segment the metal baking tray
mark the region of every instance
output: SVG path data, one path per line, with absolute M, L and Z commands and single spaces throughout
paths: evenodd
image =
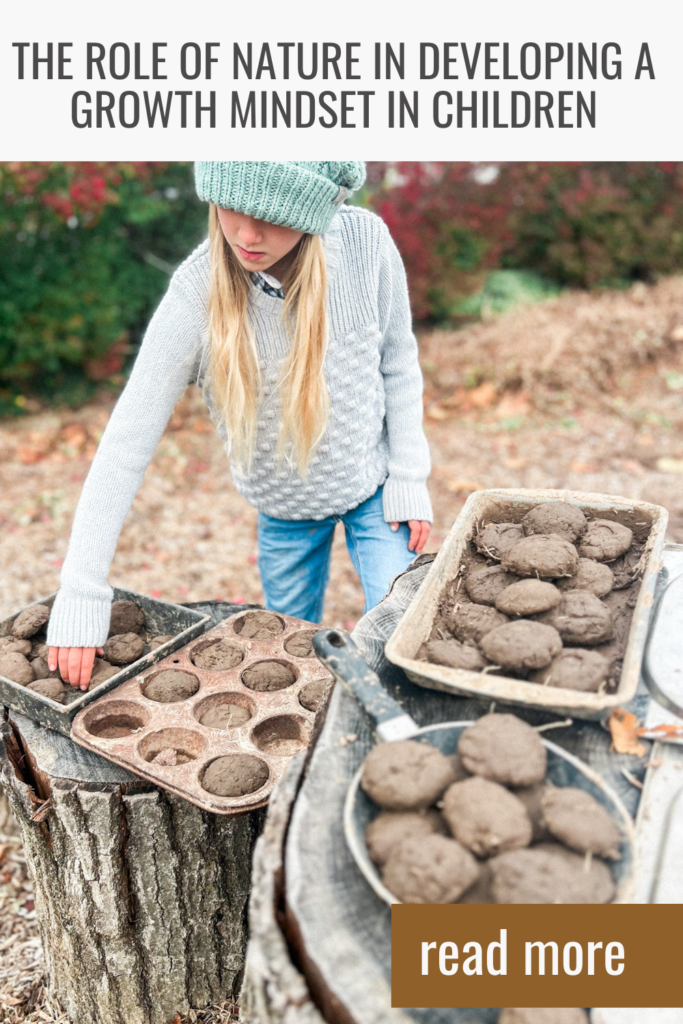
M 318 626 L 289 616 L 272 613 L 282 624 L 282 632 L 266 640 L 243 639 L 236 628 L 251 612 L 242 610 L 160 663 L 136 675 L 98 701 L 97 705 L 78 712 L 70 736 L 75 742 L 212 813 L 227 814 L 242 813 L 265 805 L 292 757 L 309 744 L 315 713 L 301 703 L 303 689 L 312 683 L 333 681 L 328 671 L 314 655 L 303 658 L 288 654 L 284 646 L 300 629 L 315 631 Z M 215 759 L 226 756 L 248 758 L 241 763 L 254 775 L 254 790 L 240 795 L 219 797 L 202 787 L 203 773 Z M 167 668 L 183 671 L 197 678 L 197 691 L 183 700 L 163 704 L 146 696 L 145 691 L 154 677 Z M 276 661 L 292 668 L 296 680 L 282 689 L 256 692 L 241 680 L 246 669 L 262 661 Z M 232 669 L 221 671 L 200 669 L 192 661 L 194 654 L 215 641 L 225 638 L 242 649 L 243 660 Z M 248 711 L 250 719 L 232 728 L 215 728 L 200 724 L 199 719 L 206 707 L 223 703 L 237 704 Z M 184 763 L 169 766 L 151 762 L 152 758 L 168 747 L 190 758 Z M 123 735 L 104 737 L 102 731 L 124 731 Z
M 412 681 L 424 687 L 515 705 L 531 706 L 559 714 L 588 719 L 602 719 L 616 707 L 630 701 L 636 693 L 653 605 L 657 578 L 661 568 L 668 512 L 660 506 L 617 496 L 561 490 L 535 490 L 502 489 L 474 492 L 466 502 L 420 588 L 386 646 L 386 658 L 403 669 Z M 420 646 L 429 638 L 441 598 L 458 571 L 464 553 L 480 522 L 520 521 L 530 508 L 541 503 L 559 500 L 567 501 L 584 511 L 589 518 L 606 518 L 613 509 L 652 523 L 640 561 L 641 585 L 633 614 L 618 687 L 614 693 L 587 693 L 543 686 L 501 675 L 475 672 L 436 665 L 415 658 Z M 508 509 L 503 515 L 501 503 Z
M 74 718 L 84 708 L 129 678 L 164 658 L 202 633 L 211 621 L 209 616 L 198 611 L 119 588 L 114 588 L 113 600 L 132 600 L 143 609 L 146 619 L 146 631 L 158 635 L 172 635 L 172 639 L 121 670 L 92 690 L 81 693 L 68 703 L 62 704 L 27 689 L 21 685 L 0 675 L 0 703 L 29 717 L 44 726 L 69 736 Z M 0 623 L 0 637 L 9 634 L 19 611 Z M 31 606 L 41 604 L 51 607 L 57 594 L 53 594 L 46 598 L 33 602 Z

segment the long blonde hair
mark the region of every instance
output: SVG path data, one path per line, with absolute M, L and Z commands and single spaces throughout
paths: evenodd
M 283 283 L 285 290 L 283 317 L 292 342 L 283 364 L 278 387 L 281 412 L 277 455 L 285 456 L 287 444 L 291 440 L 293 459 L 301 477 L 305 477 L 309 460 L 325 430 L 329 414 L 329 398 L 323 370 L 328 334 L 328 323 L 326 303 L 327 279 L 323 245 L 319 235 L 304 235 L 298 244 L 296 255 Z M 215 204 L 211 204 L 209 215 L 210 264 L 209 317 L 210 344 L 209 365 L 213 398 L 224 419 L 231 454 L 241 469 L 249 469 L 253 455 L 258 413 L 262 398 L 262 384 L 255 338 L 248 314 L 249 276 L 240 264 L 223 234 Z

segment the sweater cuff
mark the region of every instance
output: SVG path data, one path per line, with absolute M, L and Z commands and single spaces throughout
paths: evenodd
M 111 600 L 87 600 L 63 596 L 60 590 L 55 600 L 48 624 L 47 641 L 48 646 L 61 647 L 102 647 L 107 640 L 111 613 Z
M 433 521 L 432 507 L 426 483 L 417 483 L 413 481 L 395 479 L 390 476 L 383 485 L 383 509 L 385 521 L 402 523 L 410 520 Z

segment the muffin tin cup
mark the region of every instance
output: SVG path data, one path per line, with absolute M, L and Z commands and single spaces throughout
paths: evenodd
M 404 670 L 411 680 L 421 686 L 460 695 L 520 706 L 534 707 L 572 718 L 605 719 L 616 706 L 625 704 L 635 696 L 652 612 L 656 582 L 661 569 L 668 513 L 662 506 L 617 496 L 561 490 L 498 489 L 476 492 L 470 496 L 456 520 L 422 584 L 385 647 L 386 659 Z M 500 506 L 514 506 L 516 522 L 532 507 L 546 502 L 563 500 L 584 511 L 591 518 L 609 517 L 616 512 L 648 525 L 649 532 L 641 558 L 642 576 L 637 600 L 632 616 L 618 687 L 614 693 L 594 693 L 544 686 L 503 675 L 452 668 L 417 659 L 420 646 L 429 638 L 442 599 L 458 570 L 467 547 L 481 521 L 501 521 Z
M 315 657 L 299 658 L 284 651 L 285 642 L 302 629 L 316 630 L 315 625 L 289 616 L 277 614 L 283 626 L 282 632 L 266 640 L 245 639 L 234 629 L 249 612 L 238 612 L 190 644 L 124 683 L 76 716 L 70 736 L 78 744 L 215 814 L 240 814 L 266 804 L 274 786 L 283 775 L 291 758 L 308 745 L 316 715 L 299 703 L 299 693 L 313 681 L 333 681 L 327 669 Z M 253 789 L 242 794 L 223 796 L 212 793 L 203 786 L 204 775 L 215 761 L 229 756 Z M 195 677 L 199 684 L 195 692 L 180 701 L 162 702 L 145 695 L 155 677 L 165 670 L 178 670 Z M 240 664 L 225 671 L 203 670 L 194 664 L 191 657 L 213 641 L 228 639 L 242 648 L 244 656 Z M 263 661 L 274 661 L 291 669 L 296 680 L 279 690 L 257 691 L 243 683 L 244 671 Z M 199 720 L 208 710 L 224 704 L 235 705 L 238 724 L 225 730 L 201 724 Z M 152 760 L 161 750 L 177 750 L 185 763 L 163 765 Z

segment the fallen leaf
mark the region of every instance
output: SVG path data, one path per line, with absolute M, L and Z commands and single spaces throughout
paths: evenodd
M 616 708 L 610 717 L 608 723 L 612 740 L 612 748 L 616 753 L 629 754 L 642 758 L 646 753 L 646 748 L 638 741 L 640 723 L 634 714 L 621 708 Z
M 0 998 L 2 1002 L 5 1006 L 11 1006 L 13 1007 L 21 1005 L 25 1000 L 22 998 L 15 998 L 11 996 L 7 995 L 2 995 Z
M 497 391 L 495 385 L 489 381 L 485 381 L 467 394 L 467 403 L 474 408 L 483 409 L 490 407 L 497 397 Z
M 427 418 L 438 421 L 442 421 L 450 418 L 450 412 L 437 403 L 434 403 L 427 408 L 426 413 Z
M 522 469 L 529 465 L 529 460 L 520 456 L 515 457 L 509 457 L 503 460 L 503 466 L 508 469 L 515 470 Z
M 657 739 L 658 738 L 683 738 L 683 723 L 679 724 L 668 724 L 663 723 L 649 728 L 643 727 L 637 730 L 637 735 L 644 737 Z
M 529 396 L 525 392 L 505 393 L 495 409 L 495 416 L 500 419 L 515 416 L 524 416 L 528 414 L 530 410 Z
M 460 478 L 455 478 L 446 485 L 446 489 L 450 492 L 457 493 L 471 493 L 485 489 L 485 485 L 479 482 Z
M 180 1013 L 177 1013 L 176 1017 L 175 1017 L 171 1023 L 172 1024 L 182 1024 L 182 1018 Z
M 667 474 L 683 474 L 683 459 L 679 459 L 667 457 L 662 457 L 656 460 L 656 467 L 657 471 Z
M 573 459 L 570 464 L 570 471 L 578 473 L 589 473 L 596 472 L 598 467 L 594 464 L 583 461 L 579 459 Z

